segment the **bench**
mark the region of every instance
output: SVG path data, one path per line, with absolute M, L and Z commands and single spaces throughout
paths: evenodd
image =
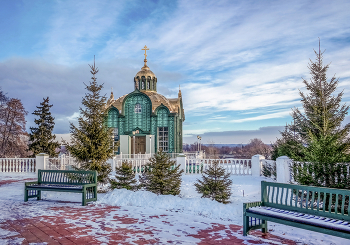
M 25 182 L 25 188 L 24 201 L 27 202 L 28 198 L 32 198 L 36 197 L 39 201 L 41 198 L 41 192 L 44 191 L 69 192 L 82 193 L 82 205 L 85 206 L 87 202 L 93 201 L 97 200 L 97 171 L 85 171 L 63 170 L 38 170 L 38 181 L 34 182 Z
M 246 236 L 250 230 L 261 229 L 264 234 L 268 232 L 267 220 L 273 222 L 304 229 L 323 233 L 348 239 L 350 239 L 350 229 L 349 202 L 350 190 L 287 184 L 277 183 L 261 181 L 261 201 L 248 203 L 243 203 L 243 235 Z

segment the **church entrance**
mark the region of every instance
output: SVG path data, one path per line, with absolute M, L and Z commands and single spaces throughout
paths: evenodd
M 132 137 L 131 151 L 132 155 L 133 153 L 137 154 L 142 153 L 140 154 L 145 154 L 146 150 L 146 137 L 144 136 L 135 136 L 137 137 Z M 135 147 L 135 151 L 134 150 L 134 145 Z M 135 143 L 134 141 L 135 138 Z

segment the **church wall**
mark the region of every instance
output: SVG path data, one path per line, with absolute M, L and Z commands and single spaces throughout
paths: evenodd
M 130 136 L 126 135 L 120 135 L 120 151 L 119 153 L 127 154 L 131 154 L 130 150 L 131 148 L 131 141 Z
M 152 103 L 148 96 L 136 90 L 124 99 L 123 107 L 124 109 L 122 114 L 120 110 L 112 106 L 109 110 L 108 114 L 107 123 L 109 127 L 118 128 L 118 132 L 120 139 L 120 144 L 121 146 L 118 153 L 123 152 L 123 154 L 130 153 L 131 149 L 129 139 L 126 142 L 126 138 L 122 141 L 123 136 L 132 136 L 132 132 L 140 128 L 140 135 L 146 135 L 146 148 L 149 153 L 149 135 L 152 135 L 152 140 L 151 145 L 154 152 L 159 151 L 158 147 L 159 143 L 158 138 L 158 127 L 168 127 L 168 153 L 182 152 L 182 113 L 170 113 L 169 109 L 166 106 L 162 105 L 157 108 L 153 114 L 152 111 Z M 135 111 L 135 105 L 140 104 L 141 111 Z
M 150 120 L 151 112 L 151 103 L 149 99 L 146 95 L 140 94 L 136 94 L 126 98 L 124 106 L 125 106 L 125 116 L 126 120 L 125 131 L 129 132 L 133 131 L 137 127 L 144 131 L 148 131 L 149 132 L 151 128 L 151 118 Z M 135 106 L 136 104 L 140 104 L 141 108 L 141 112 L 137 113 L 135 111 Z

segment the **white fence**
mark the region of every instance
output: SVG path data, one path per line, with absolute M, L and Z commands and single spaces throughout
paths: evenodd
M 35 172 L 36 168 L 36 159 L 34 158 L 1 158 L 0 161 L 0 172 Z
M 149 163 L 149 159 L 141 159 L 125 158 L 121 159 L 115 158 L 113 160 L 112 167 L 112 171 L 115 171 L 115 167 L 116 168 L 121 166 L 123 161 L 127 161 L 128 163 L 132 165 L 132 167 L 135 172 L 135 173 L 139 173 L 143 172 L 145 168 L 144 166 L 148 164 Z
M 46 160 L 45 169 L 52 170 L 70 170 L 75 168 L 73 167 L 79 167 L 79 165 L 75 159 L 75 158 L 66 155 L 62 155 L 56 158 L 47 158 Z
M 251 159 L 186 159 L 186 166 L 185 173 L 188 174 L 199 174 L 203 173 L 203 171 L 207 170 L 212 165 L 214 161 L 219 161 L 219 166 L 223 167 L 226 171 L 226 173 L 229 173 L 233 175 L 251 175 Z
M 177 160 L 176 164 L 180 164 L 185 174 L 201 174 L 213 164 L 213 161 L 219 161 L 219 165 L 225 169 L 227 173 L 234 175 L 252 175 L 252 159 L 235 159 L 231 158 L 223 159 L 206 159 L 194 158 L 192 155 L 188 157 L 180 156 L 171 160 Z M 74 169 L 74 166 L 79 167 L 79 165 L 73 157 L 62 155 L 56 158 L 49 158 L 47 154 L 46 156 L 40 156 L 40 158 L 45 160 L 41 163 L 37 163 L 38 159 L 32 158 L 14 158 L 0 159 L 0 172 L 35 172 L 37 164 L 41 166 L 42 169 L 61 170 Z M 133 168 L 136 173 L 140 173 L 144 171 L 145 167 L 148 163 L 151 156 L 150 154 L 122 154 L 114 157 L 110 162 L 113 172 L 115 168 L 121 166 L 123 161 L 127 161 L 132 164 Z M 260 166 L 269 162 L 268 160 L 263 159 Z M 177 156 L 179 154 L 174 154 L 173 157 Z

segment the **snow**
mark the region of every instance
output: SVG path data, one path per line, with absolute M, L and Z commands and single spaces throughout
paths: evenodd
M 209 199 L 202 198 L 195 190 L 193 184 L 201 175 L 182 175 L 181 196 L 159 196 L 146 191 L 130 191 L 123 189 L 98 194 L 98 200 L 92 206 L 96 209 L 105 207 L 109 205 L 121 207 L 117 211 L 113 211 L 104 221 L 107 225 L 112 225 L 113 216 L 117 215 L 137 219 L 144 219 L 144 222 L 125 225 L 126 228 L 133 228 L 143 230 L 153 229 L 161 231 L 162 241 L 173 240 L 179 240 L 188 244 L 193 244 L 199 242 L 198 238 L 190 237 L 197 231 L 206 229 L 214 223 L 226 225 L 242 225 L 242 218 L 243 202 L 260 201 L 260 184 L 261 180 L 273 181 L 263 177 L 241 176 L 230 176 L 233 182 L 230 203 L 225 205 Z M 39 202 L 35 200 L 29 201 L 27 205 L 23 205 L 23 182 L 36 178 L 35 174 L 0 173 L 0 182 L 7 180 L 23 180 L 19 182 L 10 182 L 0 186 L 0 223 L 6 220 L 14 220 L 29 216 L 54 215 L 49 208 L 62 206 L 62 201 L 69 201 L 63 204 L 74 209 L 80 208 L 81 200 L 81 194 L 56 192 L 42 192 L 43 201 Z M 296 241 L 301 244 L 347 244 L 349 240 L 323 234 L 269 222 L 269 230 L 271 234 Z M 76 220 L 67 218 L 66 222 L 71 222 L 78 226 L 87 225 L 94 227 L 90 234 L 103 234 L 107 231 L 100 230 L 97 221 L 87 221 L 83 224 Z M 0 243 L 5 243 L 10 231 L 0 228 Z M 160 217 L 156 219 L 149 218 L 153 216 Z M 241 235 L 240 239 L 248 239 Z M 166 223 L 171 223 L 171 226 L 166 226 Z M 191 227 L 195 226 L 195 229 L 188 229 Z M 251 240 L 256 238 L 249 236 Z
M 164 195 L 158 195 L 145 191 L 137 191 L 135 192 L 124 189 L 116 189 L 113 191 L 106 194 L 95 203 L 100 204 L 104 204 L 120 206 L 151 207 L 155 209 L 182 213 L 201 216 L 212 219 L 219 220 L 232 221 L 236 224 L 242 224 L 242 203 L 258 200 L 260 196 L 260 190 L 257 190 L 256 186 L 261 183 L 261 178 L 255 178 L 249 177 L 249 183 L 242 185 L 242 181 L 247 182 L 247 176 L 236 176 L 232 178 L 234 182 L 232 190 L 233 194 L 230 199 L 231 203 L 225 205 L 207 198 L 201 198 L 201 195 L 196 192 L 193 184 L 201 175 L 183 175 L 182 182 L 181 192 L 180 196 Z M 244 197 L 242 192 L 246 193 Z

